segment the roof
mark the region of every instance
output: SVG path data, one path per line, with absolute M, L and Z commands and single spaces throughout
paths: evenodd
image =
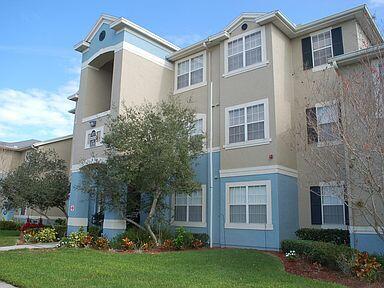
M 176 51 L 180 49 L 179 47 L 161 37 L 150 31 L 122 17 L 116 17 L 106 14 L 102 14 L 84 40 L 81 41 L 74 46 L 75 51 L 83 52 L 86 51 L 89 47 L 91 41 L 99 29 L 104 23 L 109 24 L 110 28 L 115 30 L 117 32 L 124 30 L 129 30 L 139 34 L 147 37 L 153 41 L 172 51 Z
M 382 58 L 383 56 L 384 48 L 384 44 L 380 44 L 363 49 L 355 51 L 334 57 L 329 59 L 328 62 L 332 64 L 336 69 L 342 66 L 343 66 L 359 62 L 360 61 L 365 58 L 371 59 L 374 58 Z
M 45 145 L 59 142 L 68 140 L 73 138 L 73 137 L 72 133 L 71 135 L 68 135 L 60 137 L 55 138 L 48 140 L 35 143 L 32 144 L 32 147 L 37 147 Z
M 171 61 L 176 61 L 186 56 L 202 50 L 208 46 L 213 45 L 212 38 L 219 39 L 228 39 L 230 31 L 231 32 L 243 21 L 253 21 L 261 26 L 272 22 L 276 26 L 286 35 L 291 39 L 338 24 L 347 20 L 356 19 L 361 25 L 362 29 L 370 33 L 366 33 L 372 43 L 377 44 L 383 43 L 383 38 L 366 5 L 362 5 L 346 10 L 305 24 L 297 25 L 292 22 L 282 13 L 278 10 L 267 13 L 243 13 L 234 20 L 222 31 L 199 42 L 177 51 L 171 54 L 167 59 Z
M 67 97 L 68 100 L 75 101 L 75 103 L 78 99 L 79 93 L 79 91 L 78 91 L 73 94 Z
M 2 148 L 8 150 L 17 151 L 21 151 L 29 149 L 35 143 L 36 143 L 40 141 L 35 139 L 31 139 L 29 140 L 14 142 L 6 142 L 0 141 L 0 148 Z

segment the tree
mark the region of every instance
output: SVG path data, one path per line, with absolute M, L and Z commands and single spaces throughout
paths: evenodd
M 344 200 L 352 214 L 350 225 L 357 226 L 370 225 L 384 242 L 384 98 L 384 76 L 382 67 L 383 59 L 379 50 L 372 55 L 365 57 L 358 63 L 337 69 L 333 72 L 324 73 L 323 79 L 312 81 L 312 93 L 318 99 L 326 99 L 319 106 L 324 108 L 310 108 L 314 103 L 307 103 L 307 107 L 299 117 L 308 121 L 297 121 L 296 133 L 297 143 L 296 150 L 308 169 L 303 173 L 312 173 L 316 170 L 316 177 L 325 182 L 335 181 L 342 189 L 335 190 L 336 196 Z M 313 176 L 308 174 L 303 176 L 309 178 Z
M 69 192 L 70 185 L 67 173 L 65 161 L 59 158 L 56 152 L 52 150 L 29 150 L 26 155 L 26 160 L 14 170 L 8 173 L 4 178 L 0 180 L 0 194 L 7 204 L 8 209 L 16 209 L 22 207 L 27 207 L 48 218 L 45 211 L 50 208 L 56 207 L 62 211 L 67 218 L 66 206 L 66 202 Z
M 88 176 L 84 187 L 88 192 L 101 194 L 104 201 L 104 205 L 118 208 L 123 214 L 132 212 L 133 207 L 137 207 L 136 199 L 141 202 L 140 210 L 146 217 L 143 225 L 127 217 L 127 221 L 140 228 L 148 231 L 155 243 L 158 244 L 158 240 L 152 229 L 156 216 L 160 216 L 166 205 L 166 197 L 176 193 L 184 193 L 189 194 L 199 189 L 199 185 L 194 181 L 193 161 L 202 151 L 202 135 L 191 136 L 193 133 L 195 116 L 193 111 L 174 100 L 169 99 L 158 104 L 147 104 L 125 108 L 122 114 L 111 120 L 108 134 L 106 134 L 103 141 L 107 148 L 106 152 L 107 158 L 106 162 L 85 166 L 82 171 Z M 143 197 L 132 197 L 138 194 Z

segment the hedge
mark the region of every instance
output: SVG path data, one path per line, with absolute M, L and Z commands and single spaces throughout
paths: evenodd
M 348 230 L 334 229 L 320 229 L 304 228 L 296 231 L 296 236 L 301 240 L 309 240 L 314 241 L 329 242 L 340 245 L 344 244 L 345 245 L 349 245 L 350 243 L 350 235 Z
M 311 261 L 316 262 L 324 266 L 337 270 L 339 269 L 338 260 L 342 257 L 347 259 L 351 259 L 353 255 L 358 251 L 356 250 L 344 245 L 337 245 L 332 243 L 328 243 L 319 241 L 299 240 L 284 240 L 281 244 L 281 248 L 284 253 L 291 251 L 295 251 L 297 255 L 303 256 Z
M 0 230 L 19 230 L 19 229 L 21 226 L 21 224 L 13 221 L 9 221 L 1 220 L 0 223 Z

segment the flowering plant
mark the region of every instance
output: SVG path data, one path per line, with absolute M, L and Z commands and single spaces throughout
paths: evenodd
M 293 250 L 291 250 L 285 254 L 286 259 L 290 261 L 292 261 L 297 259 L 297 255 L 295 251 Z
M 126 236 L 123 240 L 122 238 L 122 246 L 124 249 L 125 250 L 133 250 L 135 247 L 135 243 L 127 237 Z

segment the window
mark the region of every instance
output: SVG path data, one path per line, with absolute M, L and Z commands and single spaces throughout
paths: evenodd
M 344 201 L 342 200 L 344 187 L 341 184 L 340 186 L 325 184 L 321 188 L 321 200 L 323 220 L 322 221 L 323 224 L 338 225 L 345 225 L 345 210 Z
M 327 144 L 339 144 L 341 139 L 340 136 L 341 123 L 340 120 L 340 107 L 338 103 L 332 102 L 330 103 L 322 104 L 318 104 L 314 107 L 306 109 L 307 125 L 307 135 L 309 144 L 314 143 L 318 143 L 322 145 Z
M 229 41 L 225 44 L 226 60 L 226 73 L 227 73 L 244 68 L 251 67 L 263 62 L 264 44 L 263 38 L 264 28 L 261 29 L 253 30 L 234 39 Z
M 319 142 L 324 142 L 331 143 L 340 140 L 339 129 L 340 118 L 339 113 L 339 104 L 332 104 L 330 105 L 316 107 L 316 111 L 318 128 L 318 132 Z
M 102 141 L 103 137 L 104 127 L 100 127 L 92 129 L 86 131 L 85 146 L 86 149 L 89 148 L 97 147 L 102 145 Z
M 265 142 L 269 138 L 268 115 L 268 105 L 267 98 L 263 100 L 249 103 L 233 107 L 226 108 L 226 146 L 230 146 L 242 144 L 248 144 Z
M 187 88 L 193 88 L 202 85 L 204 85 L 205 81 L 205 52 L 198 54 L 190 57 L 190 58 L 176 62 L 176 68 L 175 91 L 181 90 L 185 90 Z
M 195 191 L 191 195 L 183 194 L 178 194 L 174 195 L 173 206 L 173 225 L 180 225 L 200 227 L 205 226 L 205 202 L 206 188 L 203 184 L 201 190 Z
M 330 30 L 311 36 L 312 43 L 313 59 L 313 64 L 316 68 L 316 66 L 326 65 L 329 58 L 333 57 L 332 40 L 331 30 Z
M 196 119 L 194 122 L 194 126 L 192 130 L 192 135 L 204 135 L 206 132 L 206 116 L 207 115 L 198 113 L 197 115 L 196 113 Z
M 226 227 L 229 228 L 249 228 L 272 229 L 271 215 L 271 187 L 270 181 L 255 181 L 257 182 L 233 183 L 227 183 L 227 204 Z

